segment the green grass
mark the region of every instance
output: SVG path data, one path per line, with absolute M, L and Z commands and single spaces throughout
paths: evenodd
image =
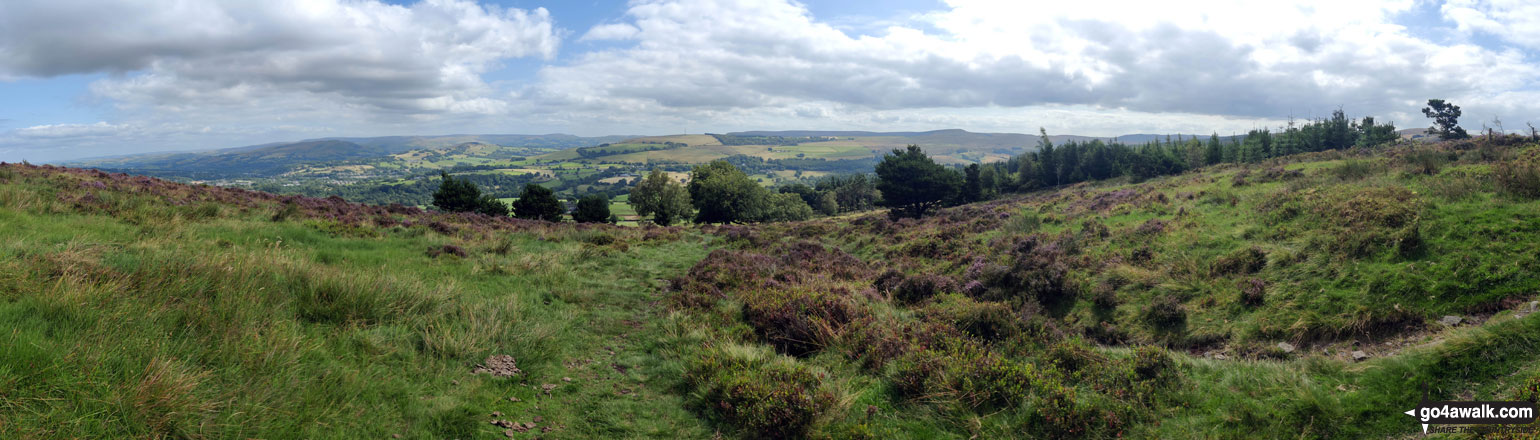
M 1427 388 L 1432 400 L 1503 400 L 1522 395 L 1540 373 L 1540 320 L 1525 307 L 1540 290 L 1540 202 L 1491 183 L 1492 168 L 1533 155 L 1534 145 L 1513 149 L 1500 159 L 1451 159 L 1431 171 L 1406 165 L 1420 151 L 1330 152 L 1287 157 L 1255 165 L 1225 165 L 1142 182 L 1096 182 L 943 210 L 926 219 L 888 222 L 880 213 L 748 227 L 650 229 L 459 220 L 430 214 L 332 215 L 333 205 L 301 209 L 279 222 L 277 201 L 218 190 L 10 165 L 0 173 L 0 355 L 0 438 L 504 438 L 490 416 L 553 428 L 514 438 L 694 438 L 776 436 L 833 438 L 1374 438 L 1410 436 L 1421 429 L 1403 414 Z M 484 358 L 513 355 L 524 374 L 508 379 L 470 373 Z M 1445 314 L 1463 315 L 1468 324 L 1448 329 L 1435 322 Z M 1255 303 L 1242 294 L 1254 281 L 1265 288 Z M 610 204 L 617 215 L 634 214 L 622 196 Z
M 606 232 L 561 231 L 450 237 L 418 227 L 379 228 L 377 237 L 348 237 L 317 230 L 315 221 L 270 221 L 271 210 L 225 208 L 211 215 L 159 204 L 152 199 L 121 195 L 136 216 L 108 216 L 77 212 L 53 200 L 42 177 L 0 185 L 5 227 L 0 233 L 0 325 L 8 330 L 0 338 L 0 414 L 0 437 L 388 438 L 501 437 L 501 430 L 488 424 L 494 410 L 519 423 L 541 416 L 555 438 L 709 436 L 710 431 L 669 391 L 678 367 L 656 353 L 665 349 L 660 310 L 649 303 L 657 285 L 651 275 L 681 270 L 704 255 L 698 237 L 641 246 L 594 246 L 585 237 Z M 510 379 L 469 374 L 473 366 L 492 354 L 514 355 L 525 374 Z M 426 248 L 450 244 L 465 247 L 470 257 L 428 257 Z M 620 230 L 620 243 L 635 242 L 634 235 Z M 548 396 L 539 389 L 543 383 L 557 386 Z

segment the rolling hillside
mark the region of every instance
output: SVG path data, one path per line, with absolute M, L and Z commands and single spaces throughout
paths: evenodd
M 1351 438 L 1411 436 L 1421 428 L 1402 413 L 1427 393 L 1431 400 L 1540 400 L 1540 305 L 1540 145 L 1513 137 L 1288 156 L 1253 164 L 1216 166 L 1142 182 L 1119 180 L 1085 183 L 945 209 L 926 219 L 892 221 L 879 212 L 786 224 L 655 228 L 543 223 L 271 194 L 69 168 L 0 164 L 0 323 L 0 437 L 181 438 L 1107 438 Z

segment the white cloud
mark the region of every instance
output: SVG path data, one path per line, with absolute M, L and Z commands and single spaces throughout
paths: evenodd
M 1171 128 L 1163 113 L 1223 115 L 1229 129 L 1253 120 L 1321 116 L 1340 106 L 1358 115 L 1402 116 L 1420 100 L 1438 96 L 1484 108 L 1496 106 L 1532 116 L 1540 113 L 1532 102 L 1517 101 L 1513 90 L 1532 87 L 1540 71 L 1519 52 L 1464 43 L 1441 43 L 1418 38 L 1392 19 L 1417 7 L 1413 1 L 1349 2 L 1330 0 L 1285 3 L 1273 1 L 1153 3 L 948 1 L 949 8 L 920 16 L 919 21 L 855 35 L 817 19 L 802 5 L 784 1 L 657 0 L 634 2 L 625 22 L 593 28 L 593 36 L 630 23 L 635 46 L 587 53 L 568 65 L 546 67 L 539 84 L 517 95 L 544 107 L 614 121 L 622 113 L 702 119 L 759 112 L 767 121 L 780 117 L 782 108 L 821 103 L 844 112 L 945 112 L 949 109 L 991 109 L 996 113 L 1047 106 L 1145 114 L 1153 129 Z M 796 114 L 831 116 L 803 109 Z M 1402 124 L 1421 124 L 1407 116 Z
M 120 138 L 212 147 L 318 130 L 351 135 L 489 131 L 562 131 L 590 134 L 814 128 L 825 129 L 914 130 L 943 128 L 1029 132 L 1042 125 L 1057 133 L 1111 135 L 1134 132 L 1235 132 L 1295 117 L 1321 116 L 1340 106 L 1353 115 L 1373 115 L 1405 127 L 1427 124 L 1418 110 L 1427 98 L 1445 98 L 1464 106 L 1469 126 L 1498 115 L 1515 127 L 1540 118 L 1540 69 L 1533 56 L 1540 43 L 1540 5 L 1522 0 L 1452 0 L 1437 6 L 1418 0 L 1353 1 L 1035 2 L 948 0 L 940 10 L 851 25 L 848 17 L 816 17 L 802 4 L 788 0 L 632 0 L 624 17 L 607 17 L 575 38 L 583 52 L 553 60 L 567 34 L 545 9 L 503 9 L 460 0 L 426 0 L 404 8 L 369 0 L 169 1 L 151 8 L 129 0 L 13 0 L 0 3 L 0 79 L 100 72 L 111 75 L 90 85 L 90 95 L 118 111 L 103 124 L 135 127 Z M 532 82 L 487 82 L 483 77 L 515 57 L 547 60 Z M 1411 29 L 1397 20 L 1434 10 L 1446 20 Z M 0 144 L 23 137 L 16 128 Z
M 1459 30 L 1469 32 L 1479 32 L 1494 36 L 1506 42 L 1532 49 L 1540 49 L 1540 4 L 1531 0 L 1449 0 L 1440 7 L 1443 14 L 1457 24 Z
M 579 41 L 604 40 L 625 40 L 633 38 L 641 31 L 631 24 L 619 23 L 598 25 L 593 27 L 580 38 Z
M 0 75 L 45 77 L 73 73 L 110 72 L 123 74 L 92 84 L 93 93 L 125 108 L 187 113 L 260 107 L 308 108 L 313 101 L 329 101 L 357 112 L 416 116 L 448 112 L 495 113 L 500 104 L 489 101 L 496 95 L 480 76 L 503 60 L 522 57 L 553 58 L 561 42 L 548 11 L 484 7 L 465 0 L 426 0 L 406 8 L 372 1 L 298 0 L 201 2 L 181 1 L 150 7 L 134 1 L 51 0 L 7 2 L 0 8 Z
M 121 125 L 102 122 L 97 122 L 92 124 L 57 124 L 30 126 L 16 129 L 11 132 L 13 136 L 23 139 L 41 139 L 64 138 L 97 137 L 115 136 L 125 134 L 134 128 L 125 124 Z

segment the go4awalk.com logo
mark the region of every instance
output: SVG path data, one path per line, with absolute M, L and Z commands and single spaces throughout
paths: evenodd
M 1417 407 L 1404 413 L 1420 420 L 1424 434 L 1429 433 L 1429 425 L 1525 425 L 1533 423 L 1536 419 L 1536 404 L 1525 401 L 1447 401 L 1435 402 L 1429 401 L 1424 397 Z

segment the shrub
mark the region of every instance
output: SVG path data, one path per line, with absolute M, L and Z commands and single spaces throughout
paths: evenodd
M 271 218 L 272 221 L 279 222 L 287 220 L 300 214 L 300 210 L 297 203 L 289 202 L 285 202 L 282 206 Z
M 685 374 L 686 383 L 696 389 L 700 408 L 719 417 L 726 423 L 741 429 L 746 436 L 756 438 L 799 438 L 805 436 L 819 415 L 827 409 L 834 396 L 822 389 L 818 375 L 798 363 L 776 360 L 753 360 L 716 350 L 693 363 Z
M 800 357 L 809 355 L 825 347 L 839 336 L 848 325 L 864 315 L 864 311 L 850 303 L 850 299 L 823 292 L 801 292 L 775 290 L 754 292 L 743 295 L 743 319 L 768 343 L 783 353 Z
M 1416 223 L 1403 228 L 1392 234 L 1391 238 L 1394 242 L 1397 255 L 1403 258 L 1414 258 L 1421 254 L 1424 249 L 1425 243 L 1420 234 L 1420 227 Z
M 1075 338 L 1070 338 L 1056 342 L 1049 346 L 1046 355 L 1046 359 L 1049 364 L 1060 370 L 1071 373 L 1079 372 L 1089 366 L 1106 361 L 1103 357 L 1089 346 L 1083 339 Z
M 1135 234 L 1142 236 L 1150 236 L 1157 235 L 1165 231 L 1167 227 L 1167 223 L 1162 220 L 1153 218 L 1143 223 L 1134 230 Z
M 942 387 L 946 368 L 943 358 L 929 351 L 917 352 L 898 361 L 888 378 L 893 391 L 898 397 L 908 399 L 921 399 L 935 396 L 933 390 Z
M 458 257 L 465 258 L 469 256 L 469 254 L 464 248 L 454 245 L 450 245 L 446 244 L 441 246 L 430 246 L 427 251 L 426 254 L 430 257 L 436 258 L 442 255 L 450 255 Z
M 1003 358 L 991 352 L 980 350 L 955 350 L 947 356 L 957 374 L 951 375 L 953 388 L 961 401 L 971 406 L 989 409 L 1011 407 L 1032 394 L 1032 388 L 1039 380 L 1037 371 L 1032 365 Z
M 905 277 L 892 291 L 893 298 L 901 304 L 916 304 L 944 292 L 958 292 L 957 284 L 949 278 L 943 276 L 927 274 Z
M 1240 294 L 1240 303 L 1252 307 L 1261 306 L 1264 302 L 1266 283 L 1258 278 L 1251 278 L 1246 280 L 1239 282 Z
M 891 293 L 897 288 L 899 284 L 905 280 L 905 276 L 902 272 L 895 269 L 889 269 L 874 279 L 873 286 L 878 292 L 885 293 Z
M 1517 197 L 1529 199 L 1540 199 L 1540 166 L 1532 164 L 1510 163 L 1497 164 L 1493 171 L 1497 188 L 1501 193 Z
M 1449 201 L 1462 201 L 1471 199 L 1478 193 L 1484 190 L 1485 181 L 1468 173 L 1453 171 L 1447 174 L 1424 182 L 1432 194 Z
M 1135 349 L 1131 365 L 1133 377 L 1136 381 L 1145 382 L 1157 386 L 1164 386 L 1175 382 L 1179 375 L 1175 362 L 1164 349 L 1152 346 L 1142 346 Z
M 1117 287 L 1105 281 L 1096 285 L 1092 290 L 1091 301 L 1094 306 L 1100 309 L 1107 310 L 1115 309 L 1119 304 L 1116 292 Z
M 1044 423 L 1037 423 L 1032 426 L 1046 438 L 1087 438 L 1096 437 L 1093 433 L 1100 427 L 1114 419 L 1110 417 L 1103 417 L 1093 405 L 1083 404 L 1074 388 L 1055 383 L 1054 384 L 1042 386 L 1036 397 L 1034 410 Z
M 1156 327 L 1168 329 L 1178 327 L 1186 322 L 1186 311 L 1180 299 L 1173 295 L 1165 294 L 1156 297 L 1145 313 L 1146 320 Z
M 1450 154 L 1427 149 L 1420 149 L 1402 157 L 1412 173 L 1428 175 L 1437 175 L 1443 166 L 1450 161 Z
M 1526 401 L 1534 403 L 1540 403 L 1540 375 L 1532 375 L 1519 384 L 1512 397 L 1517 400 Z
M 1012 337 L 1020 331 L 1020 322 L 1011 308 L 1005 304 L 994 302 L 980 302 L 964 296 L 955 294 L 942 295 L 937 302 L 925 308 L 922 312 L 926 319 L 949 324 L 971 336 L 986 341 L 994 341 Z
M 1347 181 L 1361 180 L 1379 172 L 1381 168 L 1373 162 L 1354 159 L 1349 159 L 1340 165 L 1328 169 L 1330 174 L 1340 180 Z
M 595 223 L 608 222 L 611 216 L 611 213 L 609 208 L 610 202 L 609 198 L 602 194 L 590 194 L 580 198 L 576 205 L 576 208 L 572 214 L 574 221 L 581 223 Z
M 1030 300 L 1047 304 L 1057 304 L 1074 299 L 1078 294 L 1077 288 L 1069 279 L 1069 267 L 1065 260 L 1065 248 L 1058 242 L 1043 244 L 1041 235 L 1034 235 L 1018 241 L 1010 252 L 1014 264 L 1010 267 L 987 265 L 981 270 L 980 279 L 985 288 L 979 298 L 993 301 L 1012 300 Z
M 1218 258 L 1211 264 L 1211 272 L 1216 275 L 1235 274 L 1246 274 L 1255 273 L 1265 268 L 1267 263 L 1267 253 L 1255 245 L 1250 247 L 1236 250 Z
M 1004 226 L 1004 232 L 1012 234 L 1025 234 L 1035 232 L 1041 225 L 1042 221 L 1038 212 L 1034 210 L 1025 209 L 1016 215 L 1010 217 L 1006 222 Z

